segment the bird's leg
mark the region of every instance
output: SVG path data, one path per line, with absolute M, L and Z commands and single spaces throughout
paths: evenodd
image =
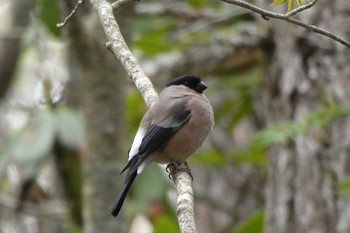
M 166 170 L 169 174 L 169 178 L 174 181 L 174 174 L 179 171 L 187 172 L 191 177 L 191 178 L 193 182 L 193 177 L 186 161 L 184 162 L 180 162 L 172 161 L 166 166 Z

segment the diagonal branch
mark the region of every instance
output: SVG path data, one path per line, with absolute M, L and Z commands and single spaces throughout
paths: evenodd
M 297 25 L 329 38 L 340 43 L 345 46 L 350 48 L 350 42 L 326 30 L 316 26 L 307 24 L 301 21 L 291 17 L 302 11 L 307 9 L 311 7 L 316 4 L 318 0 L 311 1 L 311 2 L 307 4 L 297 8 L 285 14 L 276 13 L 269 11 L 263 9 L 247 2 L 240 0 L 220 0 L 222 1 L 231 4 L 239 6 L 255 12 L 260 14 L 266 21 L 270 18 L 280 19 Z
M 121 63 L 128 75 L 133 81 L 139 91 L 143 97 L 148 107 L 149 107 L 159 98 L 153 87 L 152 83 L 144 73 L 133 54 L 128 47 L 121 33 L 118 25 L 113 14 L 113 9 L 111 4 L 105 0 L 91 0 L 92 5 L 98 13 L 100 21 L 107 37 L 108 41 L 106 44 L 107 48 L 114 54 Z
M 114 11 L 115 10 L 119 8 L 121 6 L 130 2 L 132 1 L 130 0 L 116 0 L 116 1 L 112 3 L 112 7 Z

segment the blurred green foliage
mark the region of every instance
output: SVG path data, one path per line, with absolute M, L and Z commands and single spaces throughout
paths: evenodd
M 5 167 L 11 162 L 16 161 L 22 163 L 31 163 L 35 164 L 40 162 L 49 156 L 50 156 L 56 139 L 65 146 L 69 148 L 82 148 L 84 131 L 83 130 L 83 121 L 81 115 L 77 112 L 62 106 L 58 106 L 55 108 L 50 108 L 46 107 L 41 109 L 38 109 L 30 121 L 20 130 L 14 134 L 2 152 L 0 158 L 0 174 L 5 171 Z
M 212 165 L 223 165 L 227 163 L 227 161 L 223 153 L 213 148 L 209 148 L 209 149 L 202 150 L 197 153 L 193 156 L 192 156 L 188 159 L 192 162 L 203 164 Z
M 200 17 L 193 19 L 179 16 L 170 13 L 166 15 L 145 16 L 141 15 L 135 21 L 134 26 L 135 30 L 134 37 L 132 41 L 132 47 L 141 54 L 147 56 L 153 56 L 161 53 L 175 51 L 184 50 L 196 44 L 207 43 L 209 39 L 231 36 L 236 29 L 236 25 L 241 22 L 254 19 L 249 13 L 232 13 L 225 3 L 219 1 L 215 2 L 206 0 L 191 0 L 186 2 L 187 7 L 194 12 L 199 12 L 203 8 L 215 9 L 224 16 L 227 15 L 221 19 L 212 19 L 207 22 Z
M 126 96 L 126 123 L 128 135 L 129 140 L 132 140 L 138 128 L 138 126 L 142 118 L 142 117 L 147 110 L 147 107 L 142 98 L 142 97 L 138 91 L 133 88 L 129 89 Z
M 180 232 L 180 231 L 176 218 L 173 217 L 175 216 L 170 216 L 166 214 L 164 214 L 155 219 L 153 226 L 154 228 L 153 233 L 165 233 L 163 232 L 172 233 L 176 233 Z
M 57 135 L 59 141 L 65 146 L 71 148 L 81 148 L 83 144 L 84 138 L 84 121 L 80 113 L 78 112 L 63 106 L 56 108 L 53 112 L 54 121 Z
M 169 188 L 169 184 L 168 179 L 162 168 L 156 164 L 150 164 L 144 171 L 143 173 L 139 175 L 133 186 L 132 190 L 133 196 L 133 200 L 137 207 L 137 212 L 144 212 L 151 203 L 156 202 L 166 202 L 166 195 Z
M 54 0 L 37 0 L 38 2 L 37 4 L 41 6 L 40 13 L 41 20 L 42 22 L 53 35 L 58 36 L 59 36 L 61 31 L 55 24 L 60 23 L 61 17 L 61 12 L 59 8 L 58 1 Z
M 346 116 L 350 115 L 350 107 L 343 106 L 339 104 L 331 103 L 324 103 L 319 109 L 306 113 L 300 120 L 296 121 L 289 121 L 277 122 L 273 124 L 268 128 L 261 131 L 256 134 L 253 140 L 261 144 L 265 148 L 274 144 L 282 144 L 284 145 L 295 139 L 298 135 L 306 133 L 313 133 L 314 138 L 319 139 L 321 143 L 325 143 L 321 140 L 326 140 L 326 135 L 323 135 L 323 129 L 330 124 L 334 120 Z
M 19 161 L 23 163 L 32 162 L 36 163 L 48 155 L 53 145 L 55 133 L 55 126 L 52 111 L 43 110 L 38 112 L 29 123 L 22 129 L 17 132 L 8 143 L 7 145 L 1 154 L 0 161 L 0 171 L 3 172 L 5 167 L 14 160 Z
M 350 178 L 348 177 L 346 178 L 344 178 L 338 181 L 338 186 L 340 190 L 341 195 L 348 198 L 350 197 Z
M 250 216 L 242 223 L 231 232 L 233 233 L 263 233 L 264 231 L 264 210 L 258 210 Z
M 218 94 L 219 92 L 226 93 L 225 97 L 216 108 L 214 113 L 215 115 L 216 122 L 223 120 L 225 121 L 225 126 L 227 130 L 231 130 L 236 124 L 244 118 L 250 115 L 252 112 L 254 94 L 259 86 L 261 78 L 261 74 L 263 73 L 263 67 L 259 64 L 246 69 L 239 71 L 235 71 L 228 73 L 226 73 L 221 76 L 222 80 L 216 83 L 215 90 Z
M 267 159 L 265 149 L 261 144 L 257 143 L 251 141 L 247 147 L 247 148 L 241 150 L 237 149 L 233 150 L 229 153 L 230 158 L 235 162 L 239 164 L 243 163 L 247 163 L 255 166 L 264 167 L 266 166 Z
M 173 19 L 169 17 L 160 22 L 156 19 L 148 18 L 144 19 L 143 21 L 139 23 L 138 28 L 144 28 L 138 32 L 139 36 L 134 36 L 136 37 L 133 41 L 133 48 L 140 50 L 144 54 L 149 56 L 158 54 L 164 52 L 170 52 L 168 51 L 179 49 L 183 47 L 183 45 L 180 41 L 172 42 L 174 43 L 169 43 L 168 35 L 169 31 L 177 22 Z M 143 29 L 147 28 L 147 32 Z
M 208 0 L 188 0 L 187 3 L 191 6 L 197 8 L 203 7 L 207 6 Z

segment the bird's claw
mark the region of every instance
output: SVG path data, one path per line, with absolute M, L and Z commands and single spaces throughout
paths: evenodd
M 179 162 L 171 161 L 166 167 L 166 172 L 168 172 L 169 173 L 168 178 L 174 181 L 174 174 L 179 171 L 187 172 L 190 176 L 193 182 L 193 177 L 186 161 L 184 162 Z

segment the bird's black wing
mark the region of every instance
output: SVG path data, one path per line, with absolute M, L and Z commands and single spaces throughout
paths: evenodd
M 152 124 L 147 130 L 144 136 L 140 146 L 138 155 L 135 155 L 139 158 L 137 162 L 128 166 L 131 172 L 135 171 L 141 163 L 147 159 L 150 154 L 161 148 L 166 145 L 166 144 L 171 138 L 171 137 L 175 135 L 177 131 L 181 129 L 191 117 L 191 110 L 183 110 L 173 114 L 161 122 L 157 124 Z
M 177 131 L 183 127 L 185 123 L 189 120 L 191 116 L 191 112 L 188 110 L 184 110 L 175 113 L 158 124 L 152 124 L 147 130 L 139 148 L 139 153 L 132 158 L 122 172 L 129 168 L 122 190 L 119 195 L 117 200 L 114 205 L 111 214 L 115 217 L 118 215 L 126 197 L 126 195 L 137 175 L 137 169 L 139 166 L 150 154 L 164 146 Z
M 139 154 L 149 154 L 162 147 L 179 129 L 183 127 L 186 122 L 190 119 L 191 115 L 189 110 L 183 110 L 185 111 L 178 112 L 174 114 L 170 117 L 166 119 L 162 122 L 158 124 L 152 124 L 147 131 L 145 135 L 139 148 Z
M 143 138 L 137 154 L 131 158 L 131 159 L 123 170 L 122 172 L 129 169 L 121 192 L 120 193 L 111 213 L 116 217 L 120 210 L 126 197 L 126 195 L 137 175 L 137 170 L 140 165 L 147 159 L 149 155 L 166 145 L 169 140 L 175 135 L 177 131 L 181 129 L 191 117 L 191 111 L 186 109 L 182 101 L 180 103 L 171 106 L 170 111 L 165 111 L 170 115 L 164 117 L 160 122 L 155 124 L 151 124 L 148 128 Z

